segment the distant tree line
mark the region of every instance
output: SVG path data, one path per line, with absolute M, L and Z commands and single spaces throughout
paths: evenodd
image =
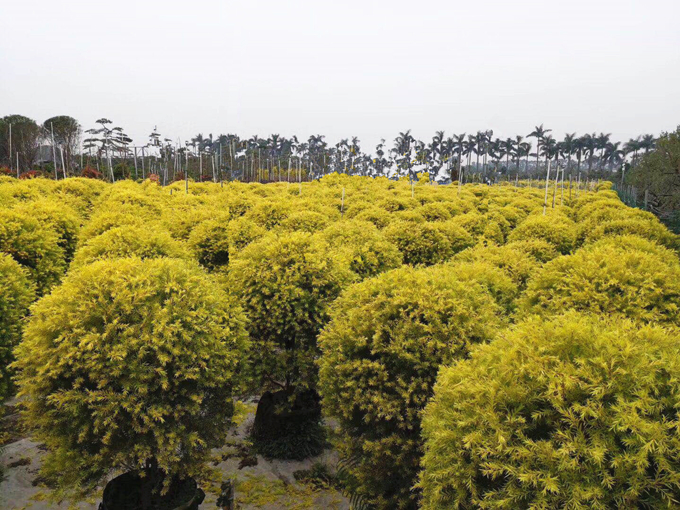
M 55 178 L 82 175 L 110 180 L 156 178 L 162 185 L 179 179 L 255 181 L 260 182 L 310 180 L 334 172 L 356 175 L 416 178 L 417 173 L 427 172 L 431 181 L 487 181 L 542 178 L 547 173 L 571 179 L 608 179 L 635 186 L 637 192 L 648 194 L 646 203 L 663 217 L 668 216 L 677 208 L 677 172 L 662 170 L 666 164 L 674 165 L 669 147 L 677 143 L 677 133 L 662 135 L 664 155 L 656 151 L 657 139 L 651 134 L 642 135 L 625 142 L 613 141 L 609 133 L 567 134 L 559 141 L 541 124 L 528 134 L 503 139 L 493 136 L 493 129 L 447 136 L 438 130 L 430 141 L 418 140 L 408 130 L 399 133 L 390 145 L 383 138 L 372 153 L 362 150 L 358 137 L 342 139 L 334 145 L 327 142 L 324 135 L 312 135 L 305 141 L 295 136 L 288 138 L 274 133 L 265 139 L 258 136 L 242 138 L 235 134 L 207 135 L 199 134 L 186 141 L 163 137 L 155 127 L 144 143 L 134 143 L 124 130 L 105 117 L 96 120 L 93 127 L 84 131 L 77 120 L 69 116 L 52 117 L 40 124 L 22 115 L 9 115 L 0 119 L 0 165 L 2 173 L 17 176 L 47 175 Z
M 631 168 L 629 172 L 622 176 L 622 183 L 631 187 L 634 193 L 634 205 L 642 206 L 657 215 L 672 230 L 680 234 L 680 125 L 675 131 L 662 134 L 656 141 L 654 150 L 645 152 Z

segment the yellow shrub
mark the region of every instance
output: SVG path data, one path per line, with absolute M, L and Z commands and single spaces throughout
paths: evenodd
M 347 289 L 333 306 L 332 319 L 319 338 L 321 349 L 319 390 L 323 398 L 324 411 L 339 424 L 337 447 L 347 467 L 349 489 L 374 507 L 388 509 L 414 507 L 419 496 L 410 490 L 417 476 L 422 448 L 420 437 L 420 413 L 430 396 L 439 367 L 467 354 L 470 345 L 490 339 L 500 325 L 501 309 L 483 287 L 472 281 L 460 280 L 447 266 L 422 269 L 402 268 L 366 280 Z
M 570 508 L 577 510 L 619 508 L 673 508 L 678 495 L 678 455 L 680 440 L 674 426 L 680 401 L 680 387 L 676 375 L 680 369 L 680 358 L 677 346 L 678 331 L 669 331 L 656 327 L 639 327 L 630 321 L 611 320 L 572 313 L 545 321 L 535 317 L 501 334 L 492 343 L 474 348 L 471 357 L 442 370 L 423 418 L 425 452 L 420 483 L 424 509 L 477 508 L 481 509 Z
M 523 313 L 554 314 L 571 309 L 608 315 L 617 314 L 639 321 L 673 323 L 680 325 L 680 262 L 671 263 L 666 256 L 658 255 L 650 249 L 632 249 L 631 242 L 612 242 L 585 247 L 568 256 L 559 257 L 547 263 L 530 280 L 522 302 Z
M 50 450 L 43 463 L 43 475 L 56 482 L 57 497 L 65 491 L 91 490 L 114 471 L 142 469 L 154 463 L 169 476 L 195 476 L 209 459 L 210 449 L 224 444 L 232 415 L 232 389 L 238 382 L 236 375 L 247 344 L 242 312 L 195 262 L 164 258 L 143 261 L 138 258 L 103 260 L 69 273 L 63 284 L 35 304 L 23 339 L 16 352 L 20 394 L 25 405 L 24 417 L 35 435 Z

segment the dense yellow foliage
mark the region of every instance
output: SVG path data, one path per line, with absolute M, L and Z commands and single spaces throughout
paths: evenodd
M 27 314 L 29 305 L 34 298 L 35 292 L 34 286 L 30 280 L 27 271 L 8 255 L 0 252 L 0 402 L 9 395 L 12 388 L 10 364 L 13 359 L 12 350 L 20 340 L 24 316 Z
M 37 296 L 46 295 L 35 306 L 20 348 L 19 381 L 29 404 L 28 423 L 39 431 L 59 462 L 91 463 L 82 476 L 92 480 L 118 461 L 141 462 L 144 455 L 158 456 L 169 470 L 181 472 L 180 460 L 171 453 L 186 417 L 175 399 L 185 391 L 159 377 L 152 382 L 131 373 L 142 365 L 122 366 L 119 358 L 104 359 L 103 353 L 163 345 L 170 349 L 151 364 L 158 374 L 167 359 L 213 367 L 204 375 L 211 384 L 224 380 L 254 394 L 273 388 L 317 388 L 318 378 L 326 412 L 336 419 L 350 490 L 381 508 L 413 508 L 419 504 L 420 488 L 413 488 L 422 458 L 421 412 L 430 398 L 439 368 L 468 356 L 473 344 L 489 343 L 508 326 L 522 319 L 538 331 L 568 309 L 625 322 L 628 337 L 637 338 L 636 328 L 680 325 L 680 241 L 652 215 L 625 206 L 606 182 L 597 190 L 565 190 L 564 199 L 543 213 L 544 189 L 520 184 L 447 186 L 335 175 L 304 184 L 206 183 L 180 182 L 163 188 L 154 182 L 121 181 L 110 184 L 84 179 L 22 181 L 0 176 L 0 269 L 6 276 L 0 288 L 0 372 L 8 374 L 9 348 L 19 341 L 28 305 Z M 120 392 L 122 377 L 141 386 L 157 384 L 173 403 L 134 409 L 147 436 L 135 440 L 108 433 L 128 396 Z M 224 339 L 222 330 L 213 323 L 224 309 L 235 318 L 234 340 L 247 330 L 253 347 L 244 352 L 244 342 Z M 58 390 L 75 391 L 72 401 L 58 403 L 70 415 L 70 424 L 44 397 Z M 172 320 L 155 306 L 171 295 L 184 300 Z M 83 453 L 78 437 L 85 437 L 109 456 L 105 459 Z M 102 384 L 101 402 L 92 402 L 77 390 Z M 465 484 L 470 493 L 481 490 L 484 480 L 472 477 Z M 104 424 L 94 430 L 93 409 L 101 404 Z M 232 382 L 233 354 L 246 363 Z M 224 403 L 215 404 L 220 412 L 230 409 L 231 393 L 224 392 Z M 210 390 L 203 385 L 191 393 L 198 403 Z M 452 469 L 451 456 L 438 457 L 442 470 Z M 456 436 L 449 448 L 461 452 L 465 441 Z M 72 332 L 89 328 L 98 334 L 76 338 Z M 487 369 L 470 362 L 470 374 L 484 374 Z M 46 419 L 59 423 L 50 439 Z M 52 382 L 38 367 L 54 367 Z M 209 317 L 191 307 L 203 307 L 218 315 Z M 455 400 L 444 410 L 440 402 L 437 413 L 453 412 Z M 57 347 L 54 334 L 64 338 L 63 353 Z M 435 485 L 425 500 L 437 502 Z M 156 447 L 149 447 L 148 437 L 157 438 Z M 508 391 L 520 382 L 509 378 Z M 176 406 L 178 415 L 163 414 Z M 132 316 L 141 323 L 121 322 Z
M 677 330 L 666 330 L 657 326 L 641 327 L 633 321 L 579 315 L 573 312 L 545 320 L 534 317 L 499 335 L 492 343 L 473 350 L 471 357 L 442 370 L 423 420 L 426 449 L 421 480 L 424 509 L 478 508 L 482 509 L 553 508 L 591 509 L 632 508 L 676 508 L 680 490 L 680 441 L 677 432 L 680 397 L 677 376 L 680 365 Z
M 430 396 L 440 365 L 465 356 L 471 345 L 490 340 L 504 319 L 502 310 L 487 290 L 487 285 L 477 283 L 467 276 L 458 277 L 455 265 L 421 269 L 403 268 L 388 272 L 349 288 L 340 298 L 333 309 L 331 322 L 321 335 L 320 390 L 326 412 L 339 422 L 341 438 L 339 446 L 342 455 L 354 460 L 350 472 L 354 490 L 373 504 L 382 508 L 408 507 L 416 500 L 410 489 L 416 479 L 422 443 L 420 437 L 420 413 Z
M 232 298 L 225 294 L 195 262 L 169 258 L 143 260 L 133 257 L 101 260 L 70 272 L 61 286 L 35 304 L 22 341 L 17 350 L 18 381 L 26 406 L 24 417 L 32 425 L 34 434 L 49 447 L 50 453 L 44 464 L 44 472 L 61 487 L 92 487 L 112 471 L 121 467 L 143 469 L 153 460 L 164 471 L 178 475 L 195 474 L 209 457 L 210 448 L 220 446 L 226 437 L 232 413 L 232 388 L 239 385 L 234 376 L 247 348 L 243 314 Z

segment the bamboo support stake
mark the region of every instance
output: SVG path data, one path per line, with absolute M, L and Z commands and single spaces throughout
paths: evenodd
M 64 160 L 64 153 L 62 148 L 60 148 L 60 151 L 61 159 L 62 166 L 63 176 L 65 180 L 67 176 L 66 173 L 66 168 Z
M 55 140 L 54 136 L 53 123 L 51 123 L 51 134 L 52 144 L 53 160 L 55 175 L 55 180 L 58 179 L 57 166 L 56 151 Z
M 341 218 L 344 217 L 344 207 L 345 191 L 345 187 L 343 186 L 342 190 L 341 209 Z
M 107 146 L 107 157 L 109 165 L 110 172 L 111 174 L 112 182 L 115 182 L 115 177 L 113 168 L 111 160 L 111 156 Z
M 553 192 L 552 202 L 552 206 L 553 210 L 555 208 L 556 198 L 556 193 L 559 180 L 560 172 L 559 165 L 556 170 L 555 180 Z M 557 167 L 557 162 L 556 165 Z
M 545 193 L 544 204 L 543 215 L 547 214 L 546 213 L 548 196 L 549 183 L 550 167 L 550 160 L 548 160 L 547 167 L 546 177 L 545 188 Z

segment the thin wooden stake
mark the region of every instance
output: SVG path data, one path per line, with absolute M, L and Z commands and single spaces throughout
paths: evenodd
M 547 167 L 546 177 L 545 190 L 544 207 L 543 211 L 543 215 L 547 214 L 546 213 L 548 196 L 549 183 L 550 169 L 550 160 L 548 160 Z
M 345 187 L 343 186 L 342 190 L 341 209 L 341 218 L 344 217 L 344 207 L 345 191 Z

